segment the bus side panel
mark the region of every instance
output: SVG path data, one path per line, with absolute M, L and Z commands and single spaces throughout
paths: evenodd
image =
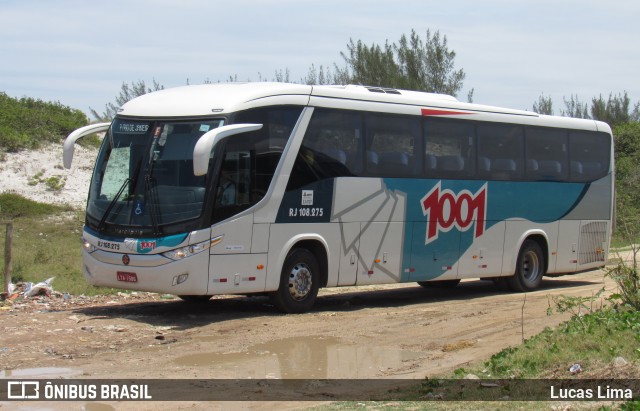
M 341 246 L 339 256 L 340 254 L 339 273 L 338 286 L 352 286 L 356 284 L 357 273 L 359 268 L 359 252 L 360 230 L 360 223 L 340 223 L 341 238 L 340 240 Z
M 487 222 L 490 227 L 483 236 L 475 240 L 471 247 L 464 252 L 459 261 L 458 278 L 478 278 L 500 276 L 503 270 L 503 262 L 506 222 Z
M 367 223 L 361 223 L 360 250 L 360 264 L 357 279 L 357 285 L 380 284 L 400 282 L 401 272 L 403 242 L 401 240 L 404 236 L 404 222 L 381 222 Z
M 426 281 L 434 279 L 443 280 L 454 279 L 458 278 L 458 262 L 460 255 L 460 248 L 461 234 L 459 230 L 454 229 L 444 233 L 440 233 L 436 240 L 426 244 L 427 222 L 414 222 L 411 243 L 411 253 L 404 268 L 403 281 L 409 282 L 416 281 Z
M 557 261 L 554 269 L 550 264 L 548 273 L 554 273 L 573 272 L 577 270 L 578 254 L 578 246 L 581 220 L 564 220 L 559 222 L 559 227 L 557 253 Z
M 331 220 L 339 222 L 344 225 L 343 232 L 350 235 L 341 237 L 340 285 L 353 285 L 352 278 L 355 269 L 357 273 L 357 285 L 400 282 L 406 239 L 405 227 L 406 194 L 395 191 L 388 190 L 382 179 L 374 178 L 337 178 L 335 184 Z M 357 261 L 357 268 L 352 263 L 354 254 Z
M 558 261 L 554 270 L 548 270 L 552 273 L 567 273 L 600 267 L 604 266 L 608 253 L 610 222 L 601 220 L 566 220 L 560 222 L 560 230 L 558 244 Z
M 266 278 L 266 272 L 267 254 L 230 254 L 228 255 L 212 255 L 209 270 L 209 280 L 208 295 L 262 292 L 265 290 Z
M 222 240 L 218 244 L 211 248 L 210 254 L 245 254 L 250 252 L 252 245 L 253 223 L 253 214 L 245 214 L 245 215 L 226 221 L 212 227 L 212 237 L 223 236 Z

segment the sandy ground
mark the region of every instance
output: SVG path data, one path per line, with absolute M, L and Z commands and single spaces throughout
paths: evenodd
M 25 151 L 17 153 L 3 153 L 3 161 L 0 161 L 0 192 L 10 192 L 17 193 L 30 199 L 41 202 L 57 204 L 68 204 L 81 209 L 85 208 L 91 174 L 97 153 L 97 149 L 88 149 L 75 145 L 75 153 L 71 169 L 67 170 L 62 165 L 62 144 L 52 144 L 36 151 Z M 45 181 L 52 177 L 57 177 L 65 183 L 61 190 L 52 190 Z
M 85 299 L 73 296 L 69 299 L 44 297 L 17 303 L 0 311 L 0 318 L 4 331 L 0 336 L 0 369 L 5 378 L 228 378 L 232 379 L 311 378 L 403 378 L 418 379 L 446 374 L 488 357 L 506 347 L 520 344 L 523 340 L 568 318 L 565 314 L 547 316 L 547 309 L 556 295 L 592 296 L 604 286 L 609 293 L 616 287 L 600 270 L 572 276 L 547 279 L 538 291 L 525 294 L 501 293 L 489 281 L 464 281 L 453 290 L 424 289 L 414 284 L 339 288 L 324 290 L 312 312 L 299 315 L 279 314 L 266 297 L 217 296 L 207 303 L 195 305 L 155 294 L 141 293 Z M 245 402 L 203 403 L 172 402 L 168 403 L 121 402 L 99 403 L 103 410 L 124 409 L 140 410 L 165 409 L 275 409 L 307 407 L 311 403 L 295 401 L 284 403 Z M 0 404 L 8 409 L 93 409 L 94 403 L 49 404 L 50 408 L 33 408 L 33 404 Z M 557 364 L 560 374 L 572 364 Z M 599 307 L 603 300 L 597 300 L 593 307 Z

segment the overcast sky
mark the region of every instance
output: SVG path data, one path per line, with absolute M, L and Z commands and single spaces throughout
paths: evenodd
M 367 44 L 393 42 L 414 29 L 424 38 L 427 28 L 447 37 L 449 49 L 456 52 L 455 65 L 467 73 L 463 89 L 458 98 L 465 101 L 468 90 L 473 87 L 475 103 L 530 110 L 541 94 L 552 97 L 556 114 L 564 107 L 562 98 L 576 95 L 585 102 L 598 95 L 627 91 L 634 104 L 640 100 L 640 3 L 636 0 L 546 0 L 524 1 L 502 0 L 464 0 L 432 1 L 418 0 L 376 1 L 327 0 L 319 1 L 291 0 L 216 1 L 204 0 L 120 0 L 98 1 L 63 0 L 0 0 L 0 90 L 13 97 L 25 96 L 54 101 L 88 112 L 90 107 L 102 112 L 106 103 L 114 101 L 123 82 L 142 80 L 151 85 L 153 79 L 167 87 L 202 83 L 206 80 L 225 81 L 233 74 L 241 80 L 273 79 L 275 71 L 288 68 L 293 81 L 298 81 L 306 75 L 311 64 L 329 66 L 343 63 L 340 53 L 351 38 Z

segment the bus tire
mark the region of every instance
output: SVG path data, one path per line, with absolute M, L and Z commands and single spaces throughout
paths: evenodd
M 178 295 L 178 297 L 182 300 L 187 303 L 203 303 L 209 301 L 212 296 L 210 295 Z
M 275 306 L 281 311 L 287 313 L 302 313 L 308 311 L 313 305 L 318 294 L 320 278 L 320 267 L 314 254 L 308 250 L 303 248 L 295 248 L 289 252 L 282 269 L 279 289 L 271 294 L 271 299 Z
M 543 251 L 539 244 L 534 240 L 526 239 L 519 252 L 516 265 L 515 275 L 507 278 L 507 282 L 512 290 L 518 292 L 525 292 L 535 290 L 541 283 L 545 270 L 545 264 Z
M 431 281 L 422 281 L 416 282 L 421 286 L 427 288 L 453 288 L 457 286 L 460 282 L 460 279 L 453 279 L 453 280 Z

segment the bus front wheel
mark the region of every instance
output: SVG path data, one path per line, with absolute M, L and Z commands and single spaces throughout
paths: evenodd
M 528 239 L 523 244 L 518 255 L 516 266 L 515 275 L 506 279 L 510 287 L 514 291 L 521 292 L 532 291 L 540 286 L 545 271 L 545 267 L 544 254 L 541 247 L 536 241 Z
M 284 263 L 281 275 L 279 289 L 271 294 L 272 301 L 279 310 L 286 313 L 300 313 L 308 311 L 313 305 L 316 299 L 319 288 L 319 265 L 314 254 L 308 250 L 303 248 L 296 248 L 289 253 Z

